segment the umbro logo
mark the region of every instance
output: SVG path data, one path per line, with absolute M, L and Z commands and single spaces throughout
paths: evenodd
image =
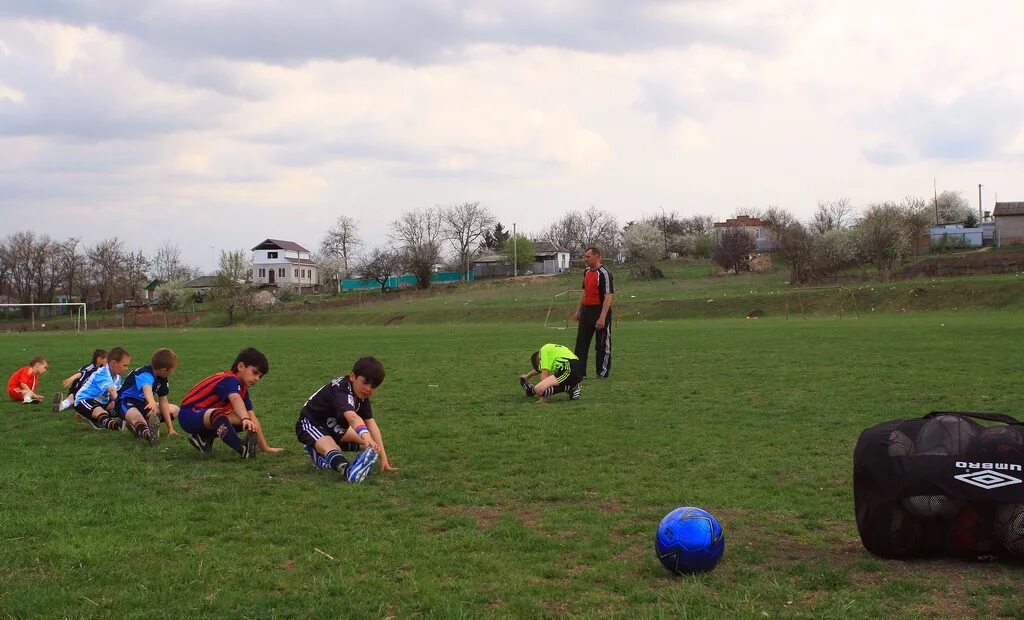
M 1018 484 L 1024 482 L 1020 479 L 1001 472 L 988 469 L 957 475 L 954 478 L 963 482 L 988 490 Z

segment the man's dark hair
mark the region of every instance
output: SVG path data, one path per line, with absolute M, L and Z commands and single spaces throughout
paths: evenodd
M 257 368 L 261 375 L 266 375 L 269 371 L 269 362 L 266 356 L 255 348 L 249 347 L 240 352 L 232 365 L 232 371 L 237 373 L 237 368 L 240 363 L 246 366 L 252 366 Z
M 106 350 L 102 349 L 95 349 L 92 355 L 92 363 L 98 366 L 100 358 L 106 358 L 108 354 Z
M 124 348 L 120 347 L 113 347 L 109 352 L 107 356 L 108 362 L 113 361 L 120 362 L 131 356 Z
M 540 353 L 539 351 L 535 351 L 531 356 L 531 363 L 533 370 L 538 372 L 540 371 L 539 367 Z
M 599 248 L 595 246 L 589 246 L 591 247 L 587 247 L 585 251 L 589 251 L 593 254 L 598 255 L 596 256 L 601 256 L 601 252 Z
M 383 364 L 373 356 L 367 356 L 358 359 L 354 364 L 351 372 L 356 377 L 361 377 L 372 386 L 376 388 L 381 385 L 385 377 L 385 370 Z

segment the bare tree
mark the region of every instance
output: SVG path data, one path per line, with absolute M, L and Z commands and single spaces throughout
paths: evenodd
M 121 286 L 126 298 L 135 300 L 139 299 L 141 291 L 145 283 L 150 267 L 150 263 L 141 250 L 134 252 L 128 252 L 124 253 L 120 274 Z
M 538 235 L 539 239 L 551 241 L 569 249 L 574 255 L 581 256 L 587 247 L 597 246 L 604 255 L 611 257 L 618 251 L 620 240 L 620 231 L 618 223 L 614 216 L 602 210 L 593 207 L 583 211 L 570 211 L 547 227 Z
M 60 243 L 55 247 L 56 257 L 60 264 L 60 270 L 62 278 L 62 284 L 69 298 L 75 295 L 76 283 L 84 301 L 85 297 L 82 281 L 86 266 L 86 257 L 79 251 L 80 239 L 72 237 Z
M 582 215 L 575 211 L 570 211 L 554 222 L 550 224 L 538 234 L 538 239 L 552 242 L 569 249 L 572 254 L 578 256 L 582 254 L 582 249 L 580 245 L 580 232 L 583 227 Z
M 117 296 L 120 277 L 121 264 L 124 258 L 124 251 L 123 244 L 116 236 L 99 242 L 87 250 L 89 277 L 100 297 L 101 306 L 105 308 L 111 308 L 115 302 Z
M 388 249 L 375 248 L 371 253 L 360 261 L 357 267 L 357 271 L 362 277 L 376 281 L 380 286 L 380 291 L 383 296 L 389 279 L 393 275 L 397 275 L 401 268 L 402 258 L 399 253 Z
M 355 249 L 363 244 L 358 233 L 358 224 L 354 218 L 346 215 L 340 215 L 333 226 L 327 230 L 320 242 L 320 254 L 324 257 L 341 258 L 344 262 L 344 272 L 348 271 Z
M 714 219 L 711 215 L 695 215 L 682 218 L 679 222 L 680 234 L 685 235 L 707 235 L 711 233 L 713 229 Z
M 739 228 L 729 228 L 723 230 L 718 237 L 717 243 L 712 253 L 712 260 L 727 271 L 741 272 L 746 264 L 746 257 L 755 249 L 755 243 L 749 234 Z
M 430 286 L 434 265 L 441 261 L 441 244 L 443 239 L 442 220 L 440 210 L 436 208 L 423 209 L 403 212 L 399 219 L 392 222 L 390 226 L 392 231 L 391 239 L 400 245 L 406 268 L 415 275 L 419 288 L 426 288 Z
M 181 252 L 177 244 L 170 241 L 164 241 L 157 249 L 151 261 L 152 274 L 154 278 L 163 282 L 168 282 L 176 280 L 187 280 L 192 278 L 193 269 L 183 263 L 181 259 Z
M 848 196 L 830 201 L 819 201 L 810 228 L 813 233 L 823 235 L 833 230 L 841 230 L 847 227 L 851 218 L 852 210 L 851 202 Z
M 475 248 L 496 220 L 490 210 L 476 202 L 466 202 L 459 204 L 440 208 L 443 235 L 453 248 L 460 265 L 460 272 L 464 278 L 468 272 Z

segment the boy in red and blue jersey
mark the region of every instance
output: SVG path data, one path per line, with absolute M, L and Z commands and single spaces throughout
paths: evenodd
M 161 419 L 166 423 L 169 435 L 176 435 L 172 422 L 179 412 L 179 407 L 169 402 L 169 378 L 177 366 L 177 355 L 170 349 L 162 348 L 153 353 L 150 365 L 137 368 L 126 377 L 119 391 L 115 414 L 123 419 L 127 427 L 131 429 L 138 438 L 145 440 L 152 446 L 158 444 L 160 436 L 159 427 Z
M 334 379 L 316 391 L 305 403 L 296 424 L 296 435 L 307 451 L 315 468 L 335 470 L 350 482 L 362 482 L 379 456 L 382 470 L 393 471 L 387 456 L 380 431 L 374 419 L 371 404 L 369 399 L 384 380 L 385 372 L 383 365 L 375 357 L 364 357 L 357 360 L 349 374 Z M 364 450 L 351 464 L 342 453 L 343 449 Z
M 186 394 L 182 401 L 179 416 L 179 424 L 189 436 L 190 443 L 200 451 L 206 453 L 212 451 L 214 439 L 218 437 L 241 455 L 243 459 L 254 458 L 257 447 L 266 452 L 278 452 L 282 449 L 269 447 L 263 437 L 261 428 L 248 395 L 248 390 L 257 384 L 269 370 L 269 363 L 265 355 L 252 347 L 240 351 L 230 370 L 217 373 L 201 381 Z M 246 431 L 245 437 L 239 437 L 238 431 Z

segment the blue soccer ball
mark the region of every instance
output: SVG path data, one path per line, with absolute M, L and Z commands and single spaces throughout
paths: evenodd
M 699 508 L 689 507 L 680 507 L 667 514 L 660 523 L 655 538 L 655 549 L 658 557 L 664 567 L 676 574 L 700 573 L 712 570 L 722 557 L 725 545 L 724 533 L 720 525 L 713 515 Z

